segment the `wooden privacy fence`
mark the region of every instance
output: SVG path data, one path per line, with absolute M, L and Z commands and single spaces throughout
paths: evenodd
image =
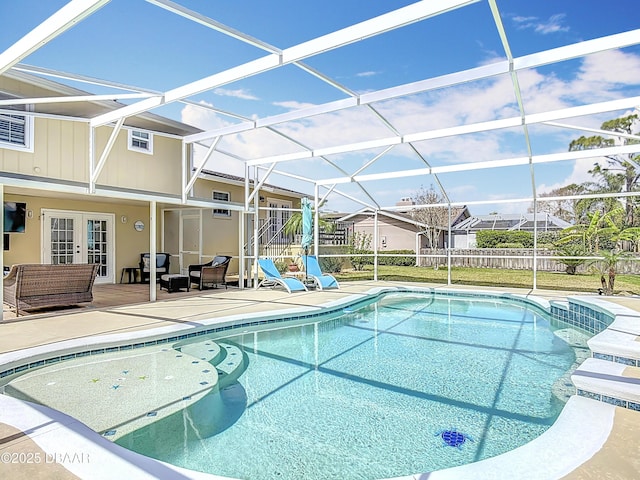
M 451 265 L 455 267 L 467 267 L 524 270 L 532 270 L 534 249 L 455 249 L 451 250 Z M 556 252 L 539 249 L 537 253 L 537 271 L 562 272 L 566 271 L 566 266 L 558 261 Z M 427 267 L 447 266 L 447 249 L 422 249 L 420 255 L 426 255 L 419 258 L 418 265 Z M 636 255 L 628 259 L 620 260 L 616 266 L 616 273 L 621 274 L 640 274 L 640 257 Z M 585 273 L 589 271 L 590 267 L 584 264 L 577 267 L 576 273 Z M 590 259 L 587 264 L 591 263 Z

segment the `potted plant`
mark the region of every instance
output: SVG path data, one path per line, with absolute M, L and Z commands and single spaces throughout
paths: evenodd
M 298 265 L 292 257 L 289 261 L 288 266 L 288 271 L 291 272 L 297 272 L 299 271 L 299 267 Z

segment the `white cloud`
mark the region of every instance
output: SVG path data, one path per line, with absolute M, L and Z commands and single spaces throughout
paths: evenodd
M 569 31 L 569 27 L 562 25 L 563 22 L 566 16 L 565 14 L 554 14 L 546 20 L 542 20 L 534 16 L 525 17 L 521 16 L 511 16 L 512 20 L 519 29 L 531 29 L 538 33 L 545 35 L 551 33 L 564 32 Z
M 538 18 L 534 16 L 523 17 L 525 16 L 512 15 L 512 20 L 518 24 L 522 25 L 524 24 L 525 25 L 534 22 Z
M 591 55 L 585 58 L 580 69 L 578 83 L 582 83 L 585 90 L 592 87 L 607 91 L 608 87 L 619 85 L 637 85 L 640 72 L 640 56 L 617 50 L 612 50 Z
M 284 108 L 288 110 L 298 110 L 311 107 L 315 104 L 305 103 L 292 100 L 287 100 L 289 101 L 275 102 L 272 105 L 277 106 Z
M 215 112 L 207 109 L 188 104 L 181 110 L 181 121 L 187 124 L 192 125 L 203 130 L 211 130 L 221 128 L 230 125 L 231 123 Z M 237 175 L 244 176 L 244 165 L 239 161 L 223 155 L 218 154 L 211 159 L 206 168 L 210 170 L 222 172 Z M 197 167 L 201 164 L 207 149 L 204 146 L 194 145 L 194 162 Z M 213 105 L 203 101 L 199 102 L 204 106 L 212 107 Z
M 486 80 L 375 104 L 376 108 L 403 134 L 515 116 L 519 115 L 510 77 L 505 75 Z M 562 76 L 542 70 L 527 70 L 518 72 L 518 79 L 522 92 L 525 111 L 528 114 L 580 105 L 590 102 L 614 99 L 629 95 L 622 90 L 628 87 L 637 88 L 637 80 L 640 76 L 640 57 L 629 52 L 609 51 L 573 61 L 575 68 L 572 75 L 565 69 Z M 395 136 L 366 106 L 317 116 L 276 126 L 279 131 L 313 149 Z M 525 154 L 521 128 L 482 134 L 467 135 L 422 142 L 416 145 L 432 164 L 461 163 L 473 161 L 516 157 Z M 244 158 L 258 158 L 271 155 L 300 151 L 304 148 L 269 131 L 250 131 L 223 139 L 220 146 Z M 539 194 L 572 183 L 582 183 L 592 179 L 587 172 L 593 165 L 593 159 L 575 162 L 571 174 L 552 183 L 538 185 Z M 218 128 L 230 124 L 218 115 L 192 107 L 185 107 L 182 120 L 205 129 Z M 461 195 L 450 194 L 458 198 L 467 197 L 470 201 L 487 198 L 487 192 L 464 182 L 464 176 L 458 176 L 455 181 L 446 183 L 450 192 L 459 191 Z M 287 162 L 277 167 L 313 178 L 322 178 L 318 166 L 323 162 L 319 159 L 312 162 Z M 555 142 L 567 143 L 582 134 L 579 130 L 571 131 L 539 126 Z M 566 122 L 598 129 L 602 121 L 610 117 L 595 116 L 575 119 Z M 340 163 L 340 157 L 356 158 L 361 166 L 377 153 L 371 151 L 331 157 Z M 311 104 L 290 100 L 274 104 L 289 111 L 307 108 Z M 506 191 L 517 188 L 506 178 L 502 185 Z M 410 178 L 399 183 L 398 192 L 405 191 Z M 352 161 L 346 170 L 352 172 L 357 168 Z M 339 172 L 333 170 L 330 176 L 340 176 Z M 513 138 L 519 138 L 519 143 L 513 144 Z M 509 207 L 505 203 L 502 212 Z
M 360 72 L 355 75 L 358 77 L 369 77 L 374 76 L 379 74 L 379 72 L 373 71 L 363 71 L 365 72 Z
M 551 16 L 547 21 L 540 23 L 535 26 L 535 32 L 545 34 L 560 32 L 565 32 L 569 30 L 569 28 L 561 25 L 566 15 L 564 14 L 557 14 Z
M 575 160 L 571 173 L 569 175 L 557 182 L 549 185 L 541 184 L 537 186 L 537 191 L 538 195 L 551 192 L 556 189 L 573 184 L 579 184 L 591 181 L 593 181 L 593 177 L 587 171 L 593 168 L 598 159 L 590 158 Z
M 207 107 L 212 108 L 213 105 L 204 101 L 200 101 L 201 108 L 195 105 L 187 104 L 181 111 L 181 121 L 187 124 L 192 125 L 203 130 L 209 130 L 221 128 L 230 125 L 231 123 L 223 117 L 211 110 L 207 109 Z
M 245 100 L 259 100 L 259 98 L 244 89 L 234 89 L 216 88 L 214 91 L 215 94 L 222 96 L 232 97 Z

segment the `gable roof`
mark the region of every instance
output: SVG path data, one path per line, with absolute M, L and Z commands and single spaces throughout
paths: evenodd
M 17 98 L 24 98 L 24 86 L 30 86 L 38 98 L 66 96 L 96 96 L 91 93 L 35 75 L 15 70 L 11 70 L 0 75 L 0 93 L 4 93 Z M 111 111 L 117 110 L 125 105 L 119 101 L 102 99 L 73 102 L 67 102 L 37 103 L 33 104 L 33 111 L 42 114 L 58 115 L 81 119 L 90 118 Z M 133 127 L 156 132 L 182 136 L 202 132 L 198 128 L 149 112 L 145 112 L 127 118 L 124 123 L 125 126 Z
M 239 176 L 226 173 L 207 170 L 203 169 L 199 176 L 202 178 L 212 180 L 232 185 L 243 186 L 245 185 L 245 178 Z M 272 191 L 272 192 L 301 198 L 307 196 L 306 194 L 289 189 L 266 183 L 264 183 L 260 189 L 264 191 Z M 254 181 L 250 179 L 248 184 L 253 185 Z
M 378 214 L 406 223 L 410 224 L 423 229 L 429 228 L 427 224 L 415 220 L 410 213 L 406 212 L 391 211 L 385 210 L 379 210 Z M 459 207 L 451 207 L 452 212 L 451 223 L 452 226 L 466 218 L 470 215 L 467 206 L 461 206 Z M 338 219 L 338 221 L 348 221 L 360 216 L 367 215 L 365 216 L 374 215 L 374 210 L 368 208 L 364 208 L 355 213 L 344 216 Z M 447 207 L 433 207 L 438 208 L 447 209 Z

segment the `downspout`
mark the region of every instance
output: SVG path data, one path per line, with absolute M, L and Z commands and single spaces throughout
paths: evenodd
M 421 254 L 421 243 L 419 239 L 420 237 L 421 236 L 429 232 L 427 231 L 429 230 L 422 230 L 424 231 L 420 231 L 416 232 L 415 247 L 416 245 L 416 266 L 419 267 L 420 265 L 420 260 L 421 260 L 418 255 Z

